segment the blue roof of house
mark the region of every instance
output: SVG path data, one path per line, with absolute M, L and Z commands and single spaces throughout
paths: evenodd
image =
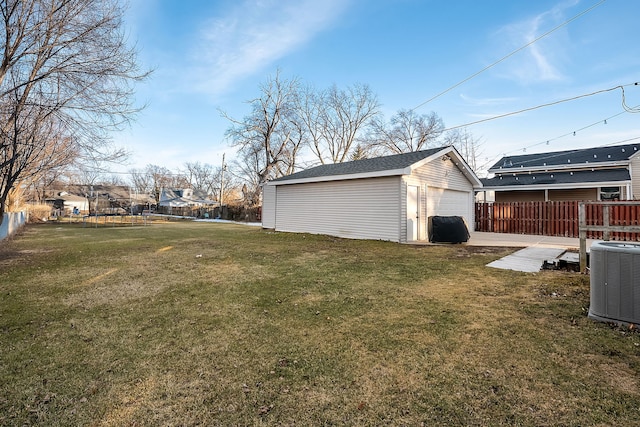
M 568 165 L 602 163 L 606 162 L 627 161 L 640 150 L 640 144 L 629 144 L 625 145 L 621 145 L 572 150 L 513 156 L 506 156 L 502 158 L 489 169 L 490 172 L 498 173 L 502 170 L 520 168 L 543 168 L 547 166 L 561 166 Z
M 615 168 L 611 169 L 602 169 L 567 171 L 551 171 L 535 173 L 522 173 L 518 174 L 510 173 L 506 173 L 490 178 L 481 179 L 484 187 L 531 186 L 539 185 L 545 187 L 556 184 L 571 184 L 630 181 L 630 174 L 628 168 Z

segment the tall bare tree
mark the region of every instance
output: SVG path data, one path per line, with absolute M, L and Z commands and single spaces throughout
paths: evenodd
M 129 169 L 130 182 L 132 187 L 136 194 L 153 196 L 153 190 L 152 177 L 145 172 L 145 170 L 133 169 Z
M 363 136 L 366 129 L 373 121 L 379 113 L 379 103 L 376 96 L 367 85 L 356 84 L 342 91 L 335 85 L 319 93 L 307 90 L 300 105 L 301 116 L 310 136 L 310 148 L 312 152 L 322 164 L 343 162 L 350 159 L 351 151 Z
M 180 173 L 174 173 L 165 167 L 151 164 L 147 164 L 143 170 L 134 169 L 128 170 L 131 177 L 131 183 L 134 190 L 137 194 L 145 194 L 154 198 L 157 204 L 159 202 L 162 189 L 181 189 L 188 188 L 189 184 L 185 176 Z
M 205 192 L 209 195 L 215 196 L 217 187 L 219 187 L 220 179 L 220 171 L 221 167 L 217 166 L 213 166 L 207 163 L 193 162 L 186 162 L 184 165 L 184 169 L 181 173 L 188 182 L 191 188 Z
M 280 177 L 294 169 L 296 156 L 304 140 L 301 136 L 302 128 L 296 124 L 297 120 L 296 109 L 299 85 L 298 80 L 294 78 L 289 80 L 281 78 L 278 71 L 275 77 L 271 77 L 260 87 L 261 97 L 249 101 L 252 112 L 241 120 L 235 119 L 222 112 L 221 114 L 230 121 L 232 125 L 226 132 L 232 143 L 239 148 L 238 154 L 239 160 L 245 163 L 242 168 L 247 173 L 254 175 L 247 180 L 255 187 L 271 179 Z
M 15 183 L 20 182 L 28 186 L 42 178 L 46 171 L 53 170 L 67 164 L 72 161 L 77 152 L 73 142 L 73 137 L 65 130 L 65 125 L 54 117 L 46 117 L 45 112 L 36 107 L 29 108 L 25 107 L 17 111 L 13 109 L 0 108 L 0 118 L 2 126 L 0 130 L 0 224 L 5 210 L 7 198 L 18 185 Z
M 400 110 L 386 123 L 382 120 L 376 120 L 372 127 L 372 133 L 371 144 L 382 153 L 387 154 L 391 153 L 395 154 L 418 151 L 430 148 L 436 144 L 444 129 L 444 123 L 437 114 L 433 112 L 426 114 L 417 114 L 412 110 Z
M 474 136 L 465 128 L 460 128 L 449 131 L 445 134 L 444 141 L 447 145 L 453 145 L 465 160 L 468 165 L 477 173 L 478 171 L 487 165 L 480 164 L 479 158 L 480 159 L 482 155 L 482 141 Z
M 128 46 L 122 27 L 124 9 L 120 0 L 0 0 L 0 19 L 3 25 L 0 38 L 3 47 L 0 62 L 0 222 L 5 208 L 6 197 L 11 189 L 46 171 L 85 157 L 94 159 L 119 157 L 122 153 L 110 146 L 109 132 L 127 125 L 138 110 L 133 105 L 134 83 L 145 78 L 149 73 L 140 71 L 136 61 L 137 55 L 135 49 Z

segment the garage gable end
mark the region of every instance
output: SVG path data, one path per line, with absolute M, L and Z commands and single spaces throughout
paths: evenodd
M 456 159 L 449 156 L 440 156 L 416 168 L 406 180 L 408 184 L 418 183 L 424 191 L 424 217 L 422 222 L 424 230 L 428 230 L 428 218 L 434 216 L 460 216 L 464 218 L 468 227 L 472 229 L 474 222 L 474 184 L 456 163 Z
M 460 169 L 451 158 L 438 158 L 413 170 L 410 176 L 430 186 L 461 191 L 473 191 L 474 185 Z

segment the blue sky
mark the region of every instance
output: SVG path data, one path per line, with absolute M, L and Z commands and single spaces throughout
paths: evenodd
M 138 102 L 149 104 L 131 128 L 113 136 L 116 142 L 133 152 L 129 168 L 154 164 L 176 170 L 188 162 L 220 164 L 224 152 L 228 161 L 236 151 L 223 136 L 230 123 L 220 116 L 219 109 L 238 119 L 250 112 L 247 101 L 260 95 L 259 86 L 279 70 L 283 78 L 295 77 L 318 88 L 367 84 L 376 93 L 387 118 L 399 109 L 417 108 L 417 113 L 437 112 L 447 128 L 640 81 L 640 44 L 635 37 L 640 0 L 456 0 L 131 0 L 126 23 L 130 39 L 137 44 L 143 66 L 156 69 L 151 79 L 137 87 Z M 483 142 L 481 163 L 491 163 L 504 154 L 518 154 L 598 146 L 640 137 L 640 114 L 624 112 L 620 88 L 520 114 L 467 126 L 467 130 Z M 425 104 L 430 99 L 595 5 L 589 12 L 468 81 Z M 627 106 L 640 105 L 640 86 L 627 86 L 625 92 Z

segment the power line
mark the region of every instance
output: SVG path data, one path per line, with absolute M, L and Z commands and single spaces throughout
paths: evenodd
M 602 0 L 585 10 L 559 25 L 555 27 L 521 47 L 515 50 L 491 64 L 461 81 L 439 93 L 413 108 L 409 111 L 413 111 L 427 104 L 477 76 L 514 55 L 561 28 L 591 11 L 606 1 L 607 0 Z
M 623 111 L 603 119 L 597 121 L 578 129 L 566 133 L 553 138 L 546 139 L 546 140 L 517 149 L 509 151 L 506 151 L 494 157 L 492 161 L 486 161 L 483 167 L 493 163 L 501 157 L 505 157 L 513 153 L 520 151 L 526 152 L 526 150 L 543 144 L 547 145 L 551 142 L 571 135 L 575 136 L 577 132 L 581 131 L 600 124 L 608 124 L 608 121 L 630 111 L 625 108 Z M 636 137 L 601 145 L 594 148 L 598 148 L 620 144 L 640 139 L 640 137 Z M 635 111 L 639 109 L 640 105 L 630 108 Z M 555 154 L 551 153 L 548 158 L 552 158 L 559 154 Z
M 640 112 L 640 109 L 632 109 L 626 106 L 624 99 L 624 87 L 629 86 L 636 86 L 640 84 L 637 82 L 627 84 L 619 85 L 609 88 L 589 93 L 547 103 L 503 114 L 455 126 L 444 129 L 443 131 L 448 131 L 470 126 L 477 124 L 527 112 L 579 99 L 592 96 L 599 94 L 613 91 L 618 89 L 622 90 L 623 99 L 622 102 L 626 112 Z
M 543 144 L 547 145 L 551 142 L 571 135 L 575 136 L 577 133 L 594 126 L 602 124 L 606 124 L 612 119 L 628 112 L 631 110 L 637 110 L 640 106 L 640 105 L 636 106 L 631 109 L 625 109 L 619 113 L 613 115 L 601 120 L 599 120 L 583 127 L 556 137 L 552 138 L 533 144 L 517 149 L 505 152 L 501 155 L 503 156 L 520 151 L 526 152 L 526 150 Z

